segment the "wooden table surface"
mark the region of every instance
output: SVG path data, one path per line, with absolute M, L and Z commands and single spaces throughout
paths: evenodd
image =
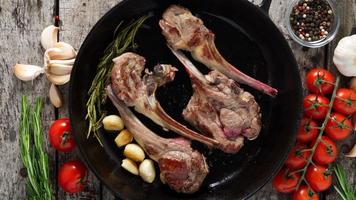
M 26 178 L 21 175 L 23 166 L 19 156 L 18 131 L 18 126 L 20 115 L 20 99 L 23 94 L 28 95 L 33 101 L 36 96 L 45 97 L 45 102 L 43 118 L 44 133 L 48 133 L 48 127 L 53 120 L 60 117 L 68 117 L 67 103 L 60 109 L 56 109 L 50 104 L 48 96 L 49 82 L 43 77 L 31 82 L 21 82 L 12 75 L 12 66 L 17 63 L 24 63 L 42 65 L 43 50 L 39 41 L 40 34 L 43 28 L 53 23 L 53 18 L 56 6 L 55 0 L 0 0 L 0 96 L 0 159 L 0 200 L 12 199 L 19 200 L 26 198 Z M 293 42 L 288 36 L 284 24 L 286 7 L 289 1 L 283 0 L 273 0 L 269 13 L 271 18 L 288 40 L 298 62 L 301 77 L 304 77 L 306 71 L 312 67 L 323 66 L 337 73 L 332 64 L 333 50 L 341 37 L 350 34 L 351 28 L 356 26 L 356 0 L 337 0 L 341 19 L 341 27 L 336 39 L 326 47 L 315 49 L 306 49 Z M 89 31 L 100 17 L 112 7 L 121 1 L 119 0 L 59 0 L 59 14 L 61 22 L 60 40 L 72 44 L 77 50 Z M 56 176 L 59 166 L 64 162 L 70 159 L 81 159 L 78 151 L 68 154 L 60 154 L 47 146 L 47 150 L 49 154 L 50 174 L 55 193 L 56 199 L 98 199 L 108 200 L 116 198 L 110 192 L 93 174 L 89 172 L 89 185 L 83 192 L 73 195 L 66 194 L 57 185 Z M 271 183 L 269 183 L 251 198 L 256 200 L 269 199 L 287 199 L 287 197 L 276 193 L 272 188 Z M 356 182 L 356 159 L 347 159 L 340 155 L 338 161 L 347 169 L 349 181 L 355 186 Z M 339 199 L 335 191 L 331 188 L 326 194 L 326 199 Z M 60 88 L 67 97 L 68 85 Z M 355 142 L 355 133 L 352 139 L 348 142 Z M 261 2 L 252 0 L 256 5 Z

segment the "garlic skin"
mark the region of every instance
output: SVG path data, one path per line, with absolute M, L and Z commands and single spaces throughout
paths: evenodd
M 63 103 L 61 102 L 63 102 L 62 98 L 63 99 L 61 94 L 59 90 L 56 85 L 52 84 L 51 84 L 49 92 L 49 97 L 51 102 L 54 107 L 59 108 L 61 107 Z
M 16 64 L 13 68 L 14 75 L 19 79 L 23 81 L 31 81 L 33 80 L 41 74 L 44 73 L 44 69 L 41 67 L 33 65 L 20 64 Z
M 45 58 L 46 56 L 48 60 L 67 60 L 72 59 L 76 57 L 76 52 L 73 47 L 69 44 L 64 42 L 59 42 L 55 44 L 53 48 L 50 48 L 45 51 Z
M 55 25 L 50 25 L 43 30 L 41 34 L 41 43 L 42 47 L 46 50 L 50 48 L 53 48 L 56 43 L 57 43 L 58 37 L 59 27 L 53 26 Z
M 338 68 L 339 72 L 345 76 L 350 77 L 356 76 L 356 35 L 352 35 L 352 36 L 345 37 L 340 40 L 334 52 L 333 61 L 337 68 Z
M 60 76 L 47 73 L 46 72 L 47 79 L 52 83 L 56 85 L 63 85 L 67 83 L 68 81 L 69 83 L 70 78 L 70 74 L 66 75 L 62 75 Z

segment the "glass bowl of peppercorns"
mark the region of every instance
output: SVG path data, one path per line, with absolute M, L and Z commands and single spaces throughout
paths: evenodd
M 286 23 L 289 34 L 293 40 L 302 45 L 308 47 L 312 48 L 316 48 L 321 47 L 333 40 L 337 33 L 340 23 L 339 18 L 337 12 L 336 6 L 332 0 L 292 0 L 290 3 L 289 9 L 287 12 L 287 21 Z

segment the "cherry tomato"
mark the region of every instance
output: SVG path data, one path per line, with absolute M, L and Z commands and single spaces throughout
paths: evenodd
M 306 175 L 306 179 L 314 191 L 319 192 L 325 191 L 326 190 L 331 186 L 332 182 L 332 174 L 330 170 L 329 170 L 325 167 L 321 165 L 315 165 L 317 166 L 311 165 L 310 165 L 307 170 Z
M 298 145 L 294 146 L 290 152 L 286 161 L 285 164 L 289 169 L 294 170 L 303 168 L 306 164 L 307 160 L 310 156 L 310 151 L 305 151 L 307 147 L 306 146 L 301 144 L 296 144 Z
M 293 195 L 292 200 L 319 200 L 319 198 L 317 194 L 313 192 L 310 188 L 304 185 L 302 186 L 300 186 L 298 190 L 293 193 Z
M 74 140 L 72 136 L 70 122 L 69 118 L 61 118 L 52 123 L 52 124 L 49 131 L 49 136 L 50 142 L 53 148 L 57 149 L 58 151 L 65 152 L 69 152 L 73 150 L 74 149 L 76 145 L 75 146 Z
M 350 120 L 346 117 L 338 113 L 333 113 L 329 116 L 331 117 L 328 119 L 325 129 L 325 132 L 327 136 L 334 140 L 342 140 L 348 137 L 352 131 L 352 124 Z
M 295 188 L 297 185 L 300 178 L 300 174 L 298 173 L 290 173 L 288 169 L 286 168 L 282 168 L 274 178 L 272 183 L 274 188 L 279 192 L 284 193 L 289 193 L 295 190 Z
M 85 166 L 82 162 L 78 161 L 71 161 L 64 163 L 59 170 L 58 181 L 61 188 L 66 192 L 71 193 L 75 193 L 81 191 L 85 186 L 85 180 L 87 172 L 87 170 Z
M 307 73 L 306 78 L 306 83 L 307 87 L 312 93 L 319 94 L 323 95 L 332 93 L 334 87 L 333 83 L 335 82 L 335 79 L 333 75 L 328 71 L 324 69 L 318 68 L 314 68 Z
M 332 163 L 336 159 L 338 151 L 336 145 L 331 139 L 326 136 L 322 136 L 321 140 L 317 146 L 315 150 L 315 152 L 313 156 L 313 160 L 318 164 L 322 165 L 326 165 Z
M 318 129 L 315 127 L 318 127 L 317 123 L 313 120 L 306 117 L 304 117 L 301 122 L 297 136 L 297 141 L 303 143 L 307 143 L 315 140 L 318 135 Z
M 347 116 L 350 115 L 356 111 L 356 92 L 352 91 L 354 90 L 343 88 L 339 88 L 336 93 L 336 97 L 333 105 L 333 109 L 336 111 L 341 113 L 342 114 Z
M 324 119 L 327 113 L 328 109 L 329 101 L 326 97 L 320 96 L 313 94 L 308 94 L 304 99 L 303 104 L 304 108 L 304 112 L 307 116 L 312 118 L 318 120 Z

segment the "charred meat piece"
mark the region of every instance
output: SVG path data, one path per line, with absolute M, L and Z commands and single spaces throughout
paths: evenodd
M 202 135 L 189 129 L 172 118 L 164 111 L 155 97 L 155 92 L 158 87 L 174 79 L 176 69 L 170 65 L 162 65 L 160 64 L 155 66 L 152 72 L 146 70 L 143 76 L 143 72 L 145 63 L 145 59 L 141 56 L 128 52 L 114 59 L 114 66 L 112 70 L 112 87 L 114 94 L 128 106 L 130 107 L 134 107 L 136 111 L 144 115 L 149 118 L 157 124 L 161 126 L 166 130 L 169 129 L 183 136 L 203 143 L 209 146 L 214 147 L 218 145 L 217 141 L 211 138 Z
M 236 82 L 217 71 L 211 71 L 208 75 L 204 76 L 180 51 L 171 49 L 172 51 L 185 67 L 192 80 L 192 85 L 194 93 L 183 113 L 184 118 L 194 126 L 206 133 L 212 134 L 213 138 L 220 142 L 220 149 L 228 153 L 237 153 L 243 145 L 244 137 L 250 140 L 257 138 L 261 129 L 261 119 L 260 108 L 252 95 L 241 88 L 236 83 Z
M 184 193 L 192 193 L 198 190 L 209 171 L 205 158 L 202 154 L 197 151 L 192 149 L 190 145 L 190 141 L 183 138 L 167 139 L 159 137 L 145 126 L 140 121 L 121 100 L 117 99 L 110 86 L 107 86 L 107 94 L 119 112 L 127 128 L 133 135 L 135 139 L 147 153 L 149 157 L 158 163 L 160 170 L 160 175 L 162 182 L 168 184 L 168 186 L 177 192 Z
M 271 96 L 277 96 L 278 91 L 270 86 L 259 81 L 241 72 L 227 61 L 222 56 L 217 49 L 214 42 L 215 36 L 210 30 L 205 27 L 202 20 L 196 17 L 187 9 L 176 5 L 172 5 L 165 11 L 159 24 L 168 43 L 173 49 L 182 49 L 191 52 L 194 59 L 204 64 L 212 70 L 217 70 L 230 78 L 240 83 L 248 85 Z

